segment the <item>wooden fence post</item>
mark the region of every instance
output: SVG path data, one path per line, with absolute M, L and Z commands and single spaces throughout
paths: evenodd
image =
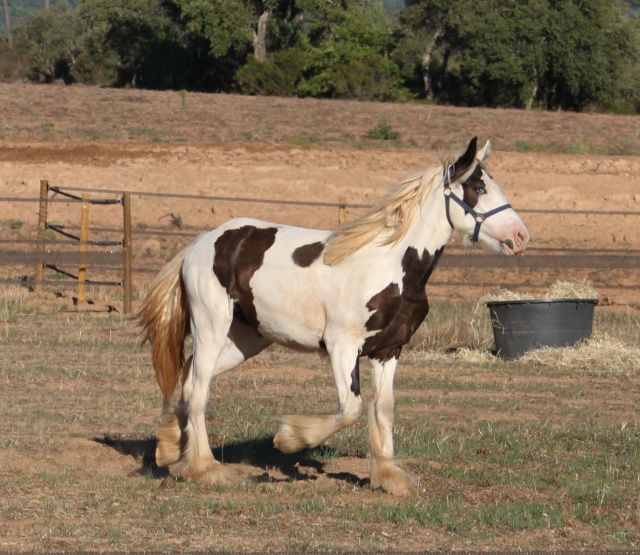
M 34 291 L 39 293 L 42 289 L 44 258 L 46 235 L 46 228 L 48 204 L 48 180 L 40 180 L 40 193 L 39 212 L 37 230 L 37 255 L 35 269 L 35 278 Z
M 80 238 L 80 252 L 78 274 L 77 301 L 77 307 L 84 306 L 85 300 L 86 282 L 86 254 L 88 247 L 89 206 L 89 194 L 83 192 L 82 197 L 81 219 Z
M 340 225 L 346 222 L 347 216 L 347 201 L 346 197 L 339 197 L 339 207 L 338 222 Z
M 123 211 L 124 243 L 124 260 L 123 264 L 124 268 L 124 314 L 127 315 L 131 313 L 132 309 L 132 241 L 131 218 L 131 210 L 130 193 L 124 192 L 122 199 Z

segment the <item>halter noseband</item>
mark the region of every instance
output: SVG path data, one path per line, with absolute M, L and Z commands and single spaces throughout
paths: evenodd
M 477 212 L 465 202 L 454 194 L 451 188 L 449 177 L 446 173 L 444 181 L 444 187 L 443 192 L 445 196 L 445 207 L 447 219 L 452 229 L 454 228 L 450 215 L 450 200 L 452 199 L 467 212 L 473 216 L 476 222 L 474 232 L 471 241 L 475 243 L 478 242 L 479 233 L 481 225 L 487 218 L 511 207 L 508 203 L 484 213 Z

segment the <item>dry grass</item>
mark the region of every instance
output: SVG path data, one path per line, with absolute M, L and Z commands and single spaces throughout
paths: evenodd
M 437 106 L 421 103 L 388 103 L 187 93 L 186 97 L 174 91 L 156 91 L 112 89 L 79 86 L 63 87 L 21 84 L 0 83 L 0 104 L 5 108 L 0 126 L 0 141 L 23 141 L 74 142 L 82 141 L 204 143 L 236 142 L 309 146 L 408 147 L 451 152 L 463 148 L 472 133 L 492 138 L 496 150 L 575 154 L 575 144 L 581 144 L 580 152 L 604 155 L 638 155 L 636 118 L 630 116 Z M 386 121 L 392 130 L 401 133 L 402 140 L 391 141 L 369 140 L 366 135 L 382 121 Z
M 524 367 L 534 368 L 543 366 L 556 370 L 561 370 L 584 376 L 605 376 L 640 377 L 640 347 L 629 345 L 614 337 L 605 334 L 594 336 L 574 347 L 552 348 L 544 348 L 531 350 L 519 358 L 519 364 Z M 502 359 L 492 354 L 490 350 L 466 347 L 450 352 L 444 352 L 440 350 L 413 352 L 413 356 L 418 360 L 431 360 L 443 362 L 481 364 L 499 367 L 505 363 Z
M 598 292 L 593 286 L 587 283 L 580 283 L 565 281 L 556 281 L 544 292 L 539 293 L 523 292 L 516 292 L 503 288 L 499 288 L 497 292 L 487 294 L 478 301 L 478 306 L 484 306 L 487 302 L 530 300 L 543 299 L 598 299 Z
M 640 470 L 640 378 L 637 351 L 625 338 L 638 338 L 638 319 L 598 320 L 616 335 L 598 335 L 576 350 L 581 358 L 549 360 L 542 351 L 532 360 L 502 361 L 482 350 L 465 348 L 442 355 L 452 341 L 469 341 L 467 317 L 474 304 L 435 303 L 433 324 L 442 331 L 427 354 L 415 347 L 401 361 L 396 380 L 396 449 L 403 466 L 421 476 L 422 488 L 414 498 L 399 501 L 368 489 L 367 434 L 362 423 L 333 437 L 323 448 L 287 457 L 275 452 L 270 441 L 280 414 L 327 412 L 335 407 L 335 387 L 326 361 L 275 348 L 248 362 L 242 370 L 222 375 L 212 387 L 208 427 L 215 454 L 247 482 L 228 488 L 206 489 L 195 483 L 175 482 L 153 464 L 154 431 L 159 421 L 161 400 L 147 351 L 138 348 L 138 331 L 131 321 L 116 314 L 86 313 L 52 307 L 46 295 L 34 295 L 15 288 L 0 290 L 0 318 L 5 330 L 0 336 L 0 383 L 5 416 L 0 423 L 1 550 L 54 551 L 382 551 L 476 549 L 631 549 L 640 546 L 637 474 Z M 363 363 L 363 384 L 369 375 Z

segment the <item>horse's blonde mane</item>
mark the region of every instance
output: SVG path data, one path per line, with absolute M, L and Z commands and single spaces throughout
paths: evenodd
M 392 186 L 387 196 L 364 215 L 335 229 L 329 236 L 323 262 L 328 265 L 335 265 L 379 237 L 381 245 L 396 244 L 406 236 L 416 215 L 435 189 L 438 182 L 442 180 L 444 169 L 450 164 L 450 160 L 444 160 L 424 170 L 410 175 L 400 182 Z

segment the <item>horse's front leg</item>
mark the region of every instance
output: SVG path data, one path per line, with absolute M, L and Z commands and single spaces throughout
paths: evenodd
M 274 438 L 274 446 L 282 452 L 291 453 L 319 445 L 336 432 L 355 423 L 361 414 L 363 404 L 360 389 L 359 366 L 358 350 L 356 346 L 334 346 L 328 345 L 328 349 L 338 392 L 339 404 L 337 413 L 307 416 L 301 415 L 290 415 L 281 417 L 279 429 Z
M 396 349 L 392 351 L 370 356 L 374 391 L 374 398 L 369 405 L 368 418 L 368 424 L 371 449 L 371 487 L 398 496 L 405 496 L 415 491 L 418 485 L 417 478 L 397 467 L 394 461 L 393 430 L 394 420 L 394 404 L 393 385 L 395 372 L 401 349 Z

